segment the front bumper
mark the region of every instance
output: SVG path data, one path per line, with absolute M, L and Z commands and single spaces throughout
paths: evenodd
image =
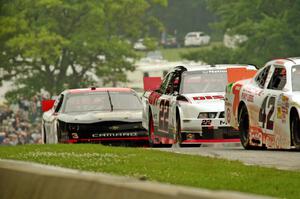
M 65 143 L 104 143 L 131 142 L 143 142 L 148 141 L 148 133 L 145 129 L 145 131 L 141 131 L 123 132 L 109 132 L 93 133 L 95 134 L 88 133 L 85 135 L 82 133 L 78 135 L 73 133 L 68 135 L 67 139 L 62 140 Z
M 215 129 L 222 128 L 231 127 L 226 123 L 224 118 L 212 118 L 204 119 L 190 118 L 186 118 L 181 121 L 181 131 L 188 131 L 192 132 L 193 131 L 197 132 L 202 131 L 203 128 L 211 128 Z
M 94 123 L 70 123 L 60 122 L 59 125 L 58 140 L 62 143 L 93 143 L 114 142 L 136 142 L 148 140 L 148 131 L 142 127 L 142 122 L 115 121 L 111 121 L 106 121 Z
M 192 144 L 212 142 L 212 143 L 217 142 L 240 142 L 240 132 L 237 130 L 231 127 L 227 124 L 223 118 L 218 118 L 220 119 L 202 119 L 184 120 L 182 121 L 181 136 L 181 143 L 188 144 Z M 211 125 L 200 125 L 203 124 L 207 124 L 209 123 Z M 211 120 L 208 123 L 207 120 Z

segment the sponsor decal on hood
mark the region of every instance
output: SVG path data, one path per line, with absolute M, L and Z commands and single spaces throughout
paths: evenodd
M 223 93 L 204 93 L 188 94 L 183 95 L 192 101 L 197 103 L 199 102 L 216 101 L 224 100 L 225 92 L 221 92 Z

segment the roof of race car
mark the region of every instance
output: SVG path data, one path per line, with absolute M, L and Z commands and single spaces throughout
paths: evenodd
M 114 87 L 100 88 L 90 87 L 92 88 L 88 88 L 72 89 L 66 90 L 63 92 L 68 93 L 76 93 L 93 92 L 108 92 L 106 91 L 115 92 L 130 92 L 134 91 L 130 88 L 124 88 Z
M 292 57 L 288 58 L 280 58 L 274 59 L 266 63 L 265 65 L 269 65 L 274 64 L 282 65 L 286 67 L 290 67 L 295 65 L 299 65 L 300 63 L 300 57 Z
M 218 64 L 216 65 L 202 65 L 186 66 L 179 66 L 177 67 L 182 67 L 186 69 L 187 71 L 191 71 L 206 70 L 215 70 L 222 69 L 233 68 L 237 68 L 246 67 L 248 69 L 253 70 L 257 70 L 257 69 L 254 65 L 242 64 Z M 176 66 L 175 68 L 171 70 L 176 70 Z

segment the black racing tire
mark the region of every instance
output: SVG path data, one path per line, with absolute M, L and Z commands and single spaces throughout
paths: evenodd
M 242 106 L 239 112 L 239 124 L 240 138 L 242 146 L 246 149 L 252 149 L 252 146 L 250 145 L 249 132 L 249 118 L 248 111 L 245 105 L 242 105 Z
M 148 119 L 149 117 L 148 126 L 148 135 L 149 147 L 153 147 L 152 148 L 159 146 L 156 144 L 154 144 L 154 139 L 153 141 L 152 137 L 154 134 L 154 123 L 153 118 L 151 112 L 149 112 L 149 114 Z
M 44 124 L 43 126 L 43 143 L 46 144 L 47 144 L 46 130 Z
M 180 120 L 180 116 L 178 115 L 176 118 L 176 139 L 179 147 L 199 147 L 202 145 L 200 144 L 182 144 L 181 128 Z
M 61 143 L 61 131 L 59 127 L 57 125 L 57 142 L 60 143 Z
M 295 147 L 295 148 L 299 150 L 300 148 L 300 121 L 299 116 L 296 110 L 291 116 L 291 120 L 290 124 L 292 139 L 293 144 Z

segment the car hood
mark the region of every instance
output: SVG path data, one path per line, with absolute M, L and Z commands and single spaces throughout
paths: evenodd
M 298 107 L 300 107 L 300 91 L 295 91 L 297 92 L 293 92 L 293 93 L 290 98 L 291 98 L 292 102 L 296 104 L 297 104 Z
M 225 92 L 218 92 L 214 93 L 204 93 L 186 94 L 182 95 L 184 96 L 193 104 L 197 105 L 197 107 L 201 108 L 202 111 L 209 111 L 207 112 L 214 111 L 224 111 L 224 104 L 225 106 L 224 98 Z
M 106 121 L 115 121 L 134 122 L 138 122 L 142 121 L 142 111 L 138 110 L 136 111 L 122 111 L 102 112 L 95 112 L 97 111 L 90 112 L 70 113 L 62 113 L 58 116 L 58 120 L 68 123 L 92 123 Z

